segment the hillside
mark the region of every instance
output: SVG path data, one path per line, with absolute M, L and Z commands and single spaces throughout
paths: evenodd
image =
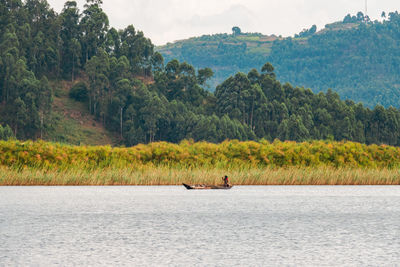
M 167 61 L 176 58 L 181 61 L 186 61 L 196 67 L 201 68 L 207 66 L 215 71 L 215 77 L 211 83 L 211 91 L 220 82 L 239 71 L 246 73 L 253 68 L 259 69 L 265 62 L 270 62 L 275 66 L 277 78 L 282 81 L 312 89 L 314 92 L 325 91 L 330 88 L 339 93 L 343 98 L 361 102 L 370 107 L 380 104 L 387 107 L 391 105 L 396 107 L 400 107 L 400 78 L 398 74 L 400 63 L 400 17 L 398 13 L 390 13 L 387 19 L 382 22 L 370 21 L 366 24 L 362 21 L 364 17 L 361 12 L 356 16 L 348 16 L 342 21 L 326 25 L 324 29 L 317 31 L 314 26 L 293 37 L 281 38 L 259 34 L 244 33 L 238 34 L 220 34 L 183 40 L 156 48 L 159 52 L 163 54 Z
M 58 82 L 53 85 L 53 88 L 56 88 L 53 103 L 53 117 L 52 124 L 47 134 L 44 138 L 51 141 L 79 145 L 102 145 L 117 144 L 119 141 L 116 134 L 113 134 L 109 131 L 91 114 L 89 112 L 86 104 L 71 99 L 68 95 L 73 83 L 64 81 L 62 82 Z
M 220 83 L 213 93 L 204 89 L 213 75 L 211 68 L 196 68 L 186 62 L 176 60 L 166 61 L 144 34 L 130 25 L 121 31 L 108 26 L 108 18 L 101 7 L 101 1 L 88 1 L 81 14 L 75 1 L 68 1 L 59 15 L 44 1 L 30 1 L 0 2 L 0 139 L 42 139 L 74 144 L 115 144 L 128 146 L 159 141 L 179 143 L 183 140 L 204 141 L 218 143 L 228 139 L 246 140 L 290 140 L 295 141 L 318 140 L 347 140 L 370 144 L 400 145 L 400 109 L 377 106 L 371 109 L 347 100 L 343 101 L 333 90 L 317 94 L 309 90 L 280 82 L 273 65 L 268 63 L 257 69 L 252 69 L 248 74 L 238 73 Z M 254 62 L 264 62 L 257 54 L 259 50 L 275 59 L 284 54 L 288 57 L 300 57 L 282 63 L 278 69 L 282 69 L 286 66 L 299 77 L 303 77 L 304 69 L 315 68 L 314 73 L 325 70 L 326 64 L 316 64 L 322 54 L 326 62 L 340 58 L 340 54 L 326 55 L 337 45 L 331 40 L 339 34 L 352 34 L 360 31 L 365 35 L 380 25 L 387 31 L 391 28 L 395 29 L 397 14 L 390 16 L 390 22 L 365 24 L 355 23 L 351 17 L 344 23 L 331 25 L 327 32 L 316 33 L 316 26 L 302 32 L 294 39 L 283 39 L 279 37 L 256 34 L 242 34 L 239 28 L 234 28 L 234 35 L 218 35 L 210 37 L 202 36 L 204 51 L 182 44 L 200 59 L 211 57 L 215 47 L 226 54 L 214 58 L 222 64 L 238 62 L 237 67 L 253 67 Z M 350 64 L 324 75 L 325 82 L 338 73 L 344 76 L 349 73 L 354 77 L 361 74 L 357 69 L 349 71 Z M 396 66 L 396 55 L 390 52 L 398 43 L 387 43 L 388 51 L 386 61 L 395 60 L 385 68 L 389 74 Z M 364 62 L 372 57 L 362 57 L 355 51 L 348 56 L 353 56 L 368 69 L 379 70 L 379 64 L 369 65 Z M 303 51 L 304 46 L 319 47 Z M 208 38 L 214 45 L 207 48 Z M 240 51 L 243 57 L 232 57 Z M 395 99 L 390 93 L 384 96 Z M 327 41 L 335 46 L 325 46 Z M 306 66 L 303 59 L 309 59 Z
M 164 56 L 166 62 L 176 58 L 180 61 L 185 61 L 197 68 L 203 68 L 210 67 L 214 72 L 214 76 L 210 81 L 208 85 L 213 89 L 230 76 L 240 71 L 246 73 L 253 68 L 260 68 L 267 60 L 274 42 L 280 38 L 274 35 L 268 36 L 257 33 L 241 33 L 240 35 L 226 34 L 206 35 L 179 41 L 155 48 Z

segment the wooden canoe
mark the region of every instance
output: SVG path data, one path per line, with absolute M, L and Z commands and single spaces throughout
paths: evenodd
M 183 185 L 186 189 L 191 190 L 205 190 L 216 189 L 227 190 L 232 188 L 234 186 L 230 185 L 229 186 L 219 185 L 190 185 L 183 183 Z

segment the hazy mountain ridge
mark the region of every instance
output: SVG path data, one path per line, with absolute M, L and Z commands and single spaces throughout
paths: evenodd
M 272 47 L 275 40 L 280 38 L 274 35 L 270 36 L 263 35 L 259 33 L 245 33 L 235 36 L 232 34 L 225 34 L 205 35 L 175 42 L 155 48 L 164 56 L 166 62 L 176 58 L 180 61 L 186 61 L 198 68 L 211 67 L 214 72 L 214 76 L 209 85 L 213 90 L 220 83 L 230 76 L 240 71 L 247 72 L 253 68 L 259 68 L 265 64 Z
M 275 67 L 277 78 L 282 81 L 312 89 L 314 92 L 325 91 L 330 88 L 336 91 L 344 98 L 362 102 L 370 107 L 381 104 L 387 107 L 392 105 L 399 108 L 400 98 L 400 80 L 398 73 L 400 62 L 400 31 L 399 16 L 397 12 L 391 13 L 382 22 L 374 21 L 363 22 L 364 16 L 361 12 L 356 16 L 348 16 L 342 21 L 326 25 L 324 29 L 317 31 L 314 26 L 293 37 L 281 38 L 274 36 L 266 36 L 258 33 L 205 35 L 201 37 L 178 41 L 156 48 L 168 60 L 175 58 L 181 61 L 186 61 L 196 67 L 211 67 L 215 72 L 215 76 L 211 83 L 211 89 L 228 77 L 239 71 L 246 73 L 253 68 L 259 68 L 267 61 L 272 63 Z

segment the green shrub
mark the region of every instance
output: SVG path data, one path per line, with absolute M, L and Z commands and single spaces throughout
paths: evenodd
M 88 100 L 88 89 L 86 83 L 82 82 L 78 82 L 71 88 L 69 93 L 69 97 L 77 101 L 84 102 Z
M 8 140 L 13 138 L 14 136 L 14 135 L 11 128 L 7 125 L 4 127 L 1 125 L 0 126 L 0 140 Z

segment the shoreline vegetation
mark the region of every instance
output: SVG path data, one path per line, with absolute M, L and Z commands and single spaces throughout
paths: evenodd
M 230 177 L 232 184 L 236 186 L 247 185 L 254 185 L 258 186 L 267 185 L 285 185 L 289 186 L 302 185 L 400 185 L 400 170 L 376 169 L 337 169 L 329 167 L 327 168 L 301 168 L 253 169 L 240 171 L 236 170 L 206 169 L 183 170 L 163 168 L 159 167 L 137 171 L 125 169 L 116 170 L 110 169 L 101 169 L 92 171 L 82 170 L 66 170 L 62 171 L 52 170 L 25 169 L 19 170 L 6 167 L 0 167 L 0 186 L 167 186 L 182 185 L 182 183 L 195 184 L 222 184 L 221 177 L 226 174 Z
M 266 141 L 254 142 L 241 142 L 233 140 L 217 144 L 202 142 L 183 141 L 178 144 L 174 144 L 162 142 L 136 146 L 131 148 L 113 148 L 109 146 L 73 146 L 41 141 L 0 141 L 0 186 L 27 185 L 179 185 L 183 182 L 197 184 L 220 184 L 222 175 L 228 175 L 233 185 L 400 185 L 400 148 L 382 145 L 367 145 L 350 142 L 314 141 L 301 143 L 276 141 L 272 143 Z

